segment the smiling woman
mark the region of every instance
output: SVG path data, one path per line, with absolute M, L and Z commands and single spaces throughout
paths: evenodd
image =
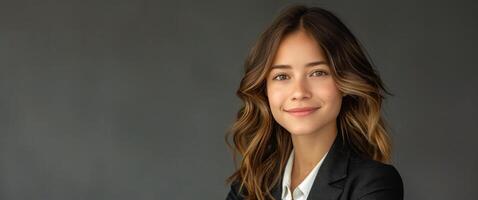
M 278 49 L 270 72 L 266 82 L 267 95 L 272 114 L 277 123 L 288 130 L 291 134 L 292 140 L 298 142 L 304 140 L 321 142 L 322 140 L 318 138 L 309 138 L 312 136 L 322 136 L 330 133 L 335 134 L 336 130 L 336 126 L 335 121 L 340 110 L 343 94 L 337 87 L 334 80 L 331 76 L 326 57 L 322 49 L 314 39 L 302 27 L 300 29 L 286 36 L 281 43 Z M 295 147 L 296 153 L 299 148 L 304 147 L 303 151 L 309 151 L 309 148 L 313 148 L 319 146 L 324 146 L 314 142 L 311 147 L 305 147 L 303 142 L 299 147 Z M 312 133 L 318 131 L 324 133 Z M 312 134 L 309 136 L 304 136 L 308 134 Z
M 242 158 L 239 168 L 226 180 L 232 185 L 226 199 L 287 199 L 301 200 L 310 199 L 359 199 L 363 200 L 382 199 L 403 199 L 403 182 L 397 170 L 391 163 L 391 142 L 387 132 L 386 125 L 381 115 L 381 105 L 386 91 L 384 85 L 356 39 L 346 26 L 331 12 L 321 8 L 295 5 L 283 10 L 280 14 L 261 36 L 251 51 L 245 63 L 245 73 L 237 93 L 244 103 L 231 130 L 226 136 L 226 140 L 234 152 L 235 160 L 238 153 Z M 228 139 L 232 139 L 232 146 Z

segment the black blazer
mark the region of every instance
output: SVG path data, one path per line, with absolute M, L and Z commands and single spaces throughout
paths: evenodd
M 402 200 L 404 195 L 402 178 L 399 173 L 393 165 L 383 164 L 383 163 L 359 156 L 356 152 L 352 150 L 342 137 L 338 134 L 319 170 L 308 197 L 307 200 Z M 243 199 L 243 192 L 238 191 L 239 187 L 238 181 L 231 184 L 229 193 L 227 195 L 226 200 L 239 200 Z M 280 200 L 282 192 L 282 179 L 279 184 L 273 187 L 271 192 L 276 200 Z

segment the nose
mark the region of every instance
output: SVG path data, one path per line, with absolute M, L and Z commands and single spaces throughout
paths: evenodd
M 307 99 L 311 97 L 311 94 L 310 89 L 306 80 L 302 78 L 303 79 L 296 79 L 293 84 L 294 84 L 292 94 L 292 100 L 300 100 Z

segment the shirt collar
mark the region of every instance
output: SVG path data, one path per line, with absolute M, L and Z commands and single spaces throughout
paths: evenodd
M 314 181 L 315 180 L 320 167 L 328 153 L 327 151 L 322 158 L 316 165 L 312 170 L 306 177 L 297 187 L 303 194 L 305 198 L 306 199 L 310 191 Z M 291 178 L 291 173 L 293 165 L 294 155 L 294 150 L 292 149 L 291 153 L 288 160 L 284 171 L 282 185 L 282 199 L 286 199 L 285 198 L 288 194 L 288 188 L 290 188 Z M 292 193 L 295 191 L 291 191 Z

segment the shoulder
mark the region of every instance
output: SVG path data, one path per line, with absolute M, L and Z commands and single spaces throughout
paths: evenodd
M 241 194 L 243 193 L 240 191 L 240 185 L 239 181 L 233 181 L 230 185 L 230 189 L 226 197 L 226 200 L 241 200 L 245 197 Z
M 392 165 L 383 163 L 370 159 L 357 156 L 352 156 L 350 160 L 348 173 L 348 177 L 351 189 L 353 189 L 354 196 L 355 196 L 362 200 L 369 199 L 403 199 L 403 182 L 399 171 Z

